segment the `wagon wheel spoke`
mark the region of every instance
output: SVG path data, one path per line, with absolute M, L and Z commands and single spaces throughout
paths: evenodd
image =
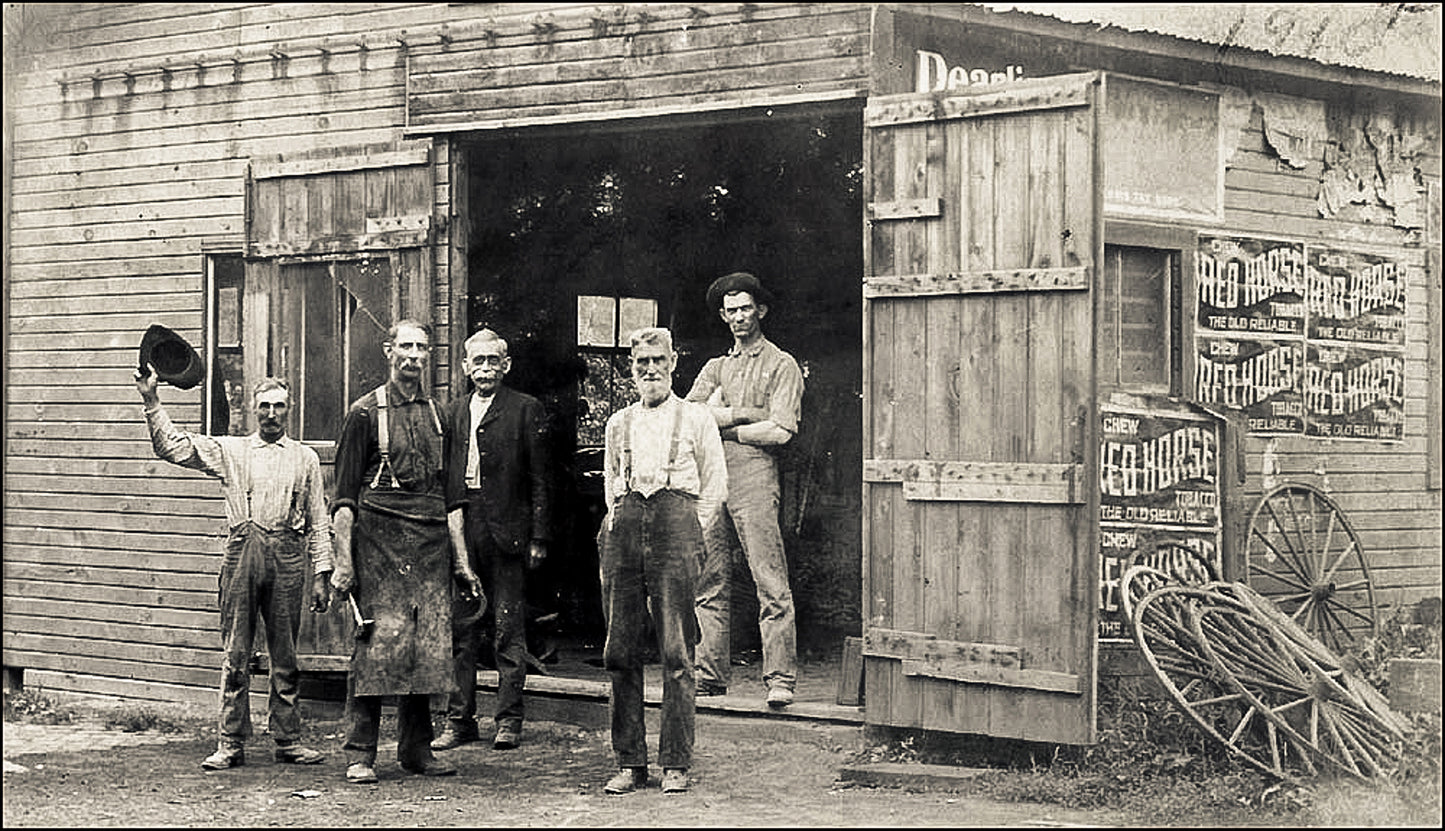
M 1286 501 L 1289 511 L 1294 531 L 1299 544 L 1299 551 L 1303 568 L 1307 573 L 1311 563 L 1313 548 L 1311 544 L 1312 534 L 1306 534 L 1302 526 L 1300 517 L 1296 505 L 1297 501 L 1292 492 Z
M 1350 554 L 1355 553 L 1357 544 L 1352 540 L 1351 543 L 1342 550 L 1340 555 L 1329 568 L 1327 572 L 1322 571 L 1322 582 L 1329 582 L 1337 572 L 1340 565 L 1347 559 Z
M 1295 610 L 1289 617 L 1293 620 L 1298 621 L 1303 614 L 1306 618 L 1306 627 L 1313 616 L 1312 608 L 1314 604 L 1312 602 L 1312 593 L 1306 595 L 1306 599 Z
M 1280 538 L 1285 544 L 1288 549 L 1289 556 L 1286 561 L 1300 577 L 1305 578 L 1308 582 L 1308 571 L 1302 559 L 1299 549 L 1290 538 L 1288 532 L 1275 509 L 1273 503 L 1267 500 L 1265 503 L 1275 527 L 1278 531 Z
M 1285 575 L 1275 571 L 1256 565 L 1250 566 L 1255 570 L 1294 588 L 1300 589 L 1307 596 L 1311 593 L 1310 586 L 1292 576 Z

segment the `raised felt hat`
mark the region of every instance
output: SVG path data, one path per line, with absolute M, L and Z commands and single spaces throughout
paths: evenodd
M 203 359 L 185 339 L 170 329 L 160 324 L 152 324 L 144 334 L 139 349 L 139 369 L 145 373 L 147 364 L 154 366 L 159 379 L 181 389 L 190 389 L 202 381 L 205 374 Z
M 771 296 L 754 275 L 746 272 L 733 272 L 717 279 L 712 283 L 707 292 L 707 301 L 711 309 L 720 309 L 724 295 L 735 292 L 748 292 L 757 304 L 769 304 L 772 300 Z

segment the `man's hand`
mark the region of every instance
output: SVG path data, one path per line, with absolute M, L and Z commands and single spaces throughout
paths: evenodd
M 157 372 L 152 364 L 147 363 L 146 368 L 147 372 L 143 373 L 138 369 L 133 372 L 136 388 L 147 406 L 153 406 L 159 402 L 157 391 L 159 380 Z
M 322 572 L 313 575 L 312 587 L 311 612 L 320 614 L 327 611 L 330 603 L 330 595 L 329 580 L 333 572 Z
M 355 585 L 355 575 L 350 565 L 343 566 L 337 565 L 331 573 L 329 584 L 332 591 L 338 596 L 349 594 Z
M 533 540 L 530 544 L 528 554 L 528 568 L 534 570 L 540 567 L 545 560 L 547 552 L 545 542 Z
M 475 572 L 468 566 L 464 566 L 454 571 L 454 576 L 462 588 L 462 599 L 469 602 L 474 599 L 480 599 L 484 609 L 485 605 L 485 598 L 481 584 Z

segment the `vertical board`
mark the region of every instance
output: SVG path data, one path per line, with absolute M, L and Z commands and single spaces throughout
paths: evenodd
M 1019 683 L 980 683 L 939 668 L 913 666 L 877 651 L 866 654 L 869 723 L 1054 742 L 1083 743 L 1093 741 L 1093 551 L 1086 498 L 1055 505 L 1021 496 L 1009 501 L 909 500 L 898 482 L 882 478 L 870 482 L 865 493 L 870 521 L 865 560 L 872 590 L 865 599 L 865 629 L 892 628 L 921 643 L 997 644 L 1019 648 L 1023 668 L 1076 676 L 1078 690 L 1060 693 Z M 869 202 L 942 205 L 939 214 L 882 220 L 905 212 L 886 207 L 873 213 L 867 275 L 881 277 L 1085 266 L 1092 280 L 1099 244 L 1092 107 L 1097 78 L 1090 75 L 1046 80 L 1086 91 L 1072 106 L 1042 108 L 1014 101 L 994 112 L 951 106 L 939 96 L 893 96 L 870 103 L 868 125 Z M 1079 419 L 1093 404 L 1091 291 L 1050 290 L 871 296 L 866 299 L 868 445 L 875 460 L 1075 465 L 1085 460 L 1085 433 Z

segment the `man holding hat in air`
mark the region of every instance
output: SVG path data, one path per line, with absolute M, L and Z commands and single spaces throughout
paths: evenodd
M 792 704 L 796 682 L 796 644 L 795 613 L 777 514 L 780 496 L 776 450 L 797 434 L 804 378 L 795 359 L 764 337 L 760 324 L 767 314 L 770 297 L 753 274 L 736 271 L 719 278 L 708 288 L 707 301 L 729 327 L 735 341 L 729 352 L 706 362 L 685 400 L 707 403 L 721 432 L 729 485 L 725 508 L 705 531 L 706 554 L 698 578 L 696 610 L 702 638 L 697 651 L 697 691 L 699 695 L 725 695 L 730 673 L 731 539 L 736 535 L 757 587 L 766 702 L 776 708 Z
M 218 748 L 200 764 L 207 770 L 222 770 L 244 764 L 244 743 L 252 731 L 249 703 L 250 663 L 258 613 L 264 621 L 270 665 L 269 729 L 274 741 L 277 762 L 311 765 L 324 761 L 323 753 L 298 744 L 301 728 L 297 706 L 299 683 L 296 652 L 302 597 L 310 573 L 311 611 L 325 612 L 329 604 L 328 579 L 332 570 L 331 534 L 318 457 L 313 449 L 285 435 L 290 392 L 284 381 L 269 377 L 256 384 L 253 401 L 258 430 L 248 436 L 210 436 L 177 429 L 160 403 L 156 386 L 163 379 L 182 387 L 194 386 L 203 374 L 199 358 L 181 338 L 166 330 L 148 336 L 142 351 L 142 369 L 134 372 L 156 457 L 220 479 L 229 529 L 220 575 L 219 607 L 224 651 Z M 152 360 L 165 366 L 177 363 L 176 374 L 158 372 Z M 166 350 L 183 352 L 189 361 L 171 362 Z M 151 351 L 152 343 L 160 343 L 159 352 Z

